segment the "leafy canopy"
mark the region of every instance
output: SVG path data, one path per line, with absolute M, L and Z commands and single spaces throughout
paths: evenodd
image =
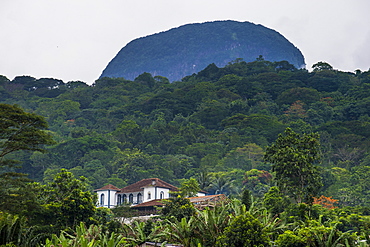
M 43 117 L 32 113 L 28 113 L 16 105 L 0 104 L 0 166 L 9 166 L 19 163 L 13 159 L 6 159 L 6 155 L 20 150 L 37 151 L 43 152 L 44 150 L 42 145 L 47 144 L 54 144 L 52 136 L 45 131 L 48 127 L 47 123 Z
M 284 133 L 279 135 L 278 139 L 266 149 L 265 160 L 272 163 L 272 170 L 277 175 L 275 177 L 277 185 L 283 193 L 288 194 L 292 199 L 298 203 L 305 202 L 312 202 L 314 196 L 316 196 L 322 184 L 319 172 L 317 166 L 314 164 L 320 159 L 319 150 L 319 135 L 314 133 L 299 135 L 291 129 L 287 128 Z

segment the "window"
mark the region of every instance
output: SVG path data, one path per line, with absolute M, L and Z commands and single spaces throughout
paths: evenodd
M 139 193 L 137 195 L 137 202 L 138 204 L 142 203 L 142 195 L 143 194 Z
M 119 194 L 117 198 L 117 205 L 121 205 L 122 203 L 122 195 Z
M 130 194 L 129 197 L 129 203 L 132 204 L 133 204 L 133 194 Z
M 126 194 L 123 194 L 122 201 L 125 205 L 127 202 L 127 198 Z
M 164 192 L 162 190 L 160 193 L 160 199 L 164 199 Z
M 100 199 L 100 205 L 104 205 L 104 196 L 105 198 L 104 194 L 101 194 Z
M 148 192 L 148 197 L 147 198 L 148 200 L 151 199 L 151 192 Z

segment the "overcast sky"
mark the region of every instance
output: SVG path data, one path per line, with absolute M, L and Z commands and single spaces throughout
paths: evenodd
M 305 58 L 308 70 L 317 61 L 325 61 L 331 64 L 334 68 L 345 71 L 353 71 L 357 69 L 365 71 L 370 69 L 370 0 L 256 0 L 252 1 L 244 0 L 89 0 L 0 0 L 0 74 L 12 79 L 20 75 L 30 75 L 37 78 L 46 77 L 61 79 L 65 82 L 76 80 L 80 80 L 90 84 L 96 80 L 112 58 L 131 40 L 190 23 L 221 20 L 249 21 L 276 30 L 301 50 Z

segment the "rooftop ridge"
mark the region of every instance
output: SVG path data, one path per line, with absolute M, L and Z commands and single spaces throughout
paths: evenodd
M 95 189 L 94 191 L 109 190 L 114 190 L 119 191 L 120 189 L 115 186 L 111 184 L 107 184 L 109 185 L 106 185 L 99 189 Z
M 158 178 L 149 178 L 147 179 L 143 179 L 133 184 L 127 186 L 119 190 L 119 192 L 131 192 L 140 190 L 144 187 L 155 186 L 160 187 L 167 188 L 172 191 L 177 191 L 178 189 L 178 188 Z

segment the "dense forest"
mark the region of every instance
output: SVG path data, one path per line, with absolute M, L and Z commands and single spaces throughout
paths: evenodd
M 48 125 L 39 125 L 45 130 L 44 148 L 22 148 L 6 156 L 20 161 L 21 166 L 2 165 L 2 174 L 13 174 L 28 193 L 18 191 L 20 197 L 1 203 L 2 230 L 29 219 L 21 224 L 37 226 L 36 232 L 57 233 L 47 246 L 51 246 L 66 238 L 75 240 L 91 231 L 100 231 L 100 241 L 110 237 L 117 241 L 117 246 L 134 246 L 148 240 L 177 242 L 189 246 L 353 246 L 366 245 L 370 231 L 370 155 L 369 151 L 370 121 L 370 71 L 345 72 L 336 70 L 327 62 L 318 62 L 312 66 L 312 73 L 305 69 L 297 69 L 286 61 L 270 62 L 261 57 L 250 63 L 238 58 L 221 69 L 212 63 L 203 70 L 172 83 L 165 77 L 143 73 L 132 81 L 121 78 L 100 78 L 90 85 L 80 81 L 65 82 L 51 78 L 34 78 L 30 76 L 17 76 L 12 80 L 0 75 L 0 88 L 1 102 L 33 115 L 44 117 Z M 111 210 L 87 208 L 80 214 L 81 207 L 55 205 L 56 197 L 69 193 L 74 202 L 80 200 L 82 204 L 94 200 L 85 193 L 111 183 L 119 188 L 149 177 L 157 177 L 185 190 L 187 183 L 196 181 L 199 188 L 211 194 L 224 193 L 230 198 L 230 203 L 213 210 L 198 211 L 194 209 L 186 211 L 182 217 L 165 216 L 163 221 L 138 222 L 125 228 L 126 237 L 122 238 L 119 228 L 112 219 L 115 212 L 117 217 L 129 209 Z M 312 181 L 297 191 L 279 176 L 282 171 L 275 164 L 287 162 L 282 155 L 276 156 L 282 142 L 293 142 L 298 147 L 304 150 L 300 162 L 313 164 L 302 170 Z M 78 235 L 68 235 L 67 230 L 59 236 L 59 231 L 73 226 Z M 13 188 L 2 183 L 2 191 L 11 197 Z M 209 219 L 219 222 L 211 229 L 200 229 L 210 227 Z M 236 235 L 234 229 L 247 229 L 242 235 Z M 28 174 L 27 179 L 37 182 L 21 182 L 27 178 L 18 174 Z M 40 206 L 30 211 L 31 203 Z M 27 198 L 19 207 L 14 205 Z M 241 238 L 246 245 L 237 244 Z M 131 240 L 140 235 L 142 240 Z M 169 204 L 180 203 L 173 199 Z M 51 231 L 50 224 L 56 227 Z

